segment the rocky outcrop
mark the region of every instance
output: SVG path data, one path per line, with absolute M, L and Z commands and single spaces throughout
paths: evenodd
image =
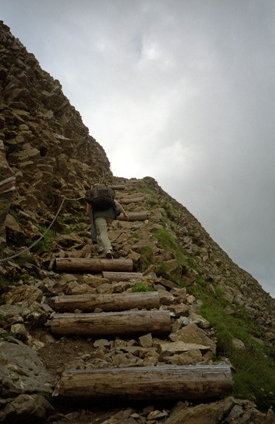
M 165 424 L 217 424 L 221 423 L 226 424 L 231 424 L 235 423 L 242 424 L 249 424 L 253 423 L 258 424 L 272 424 L 274 417 L 271 410 L 269 414 L 264 414 L 258 411 L 253 403 L 248 401 L 239 401 L 233 398 L 228 398 L 214 403 L 202 404 L 190 407 L 188 404 L 183 403 L 179 403 L 172 412 L 169 418 L 165 422 Z
M 51 377 L 44 367 L 36 352 L 29 347 L 23 344 L 19 344 L 7 342 L 0 342 L 0 362 L 1 396 L 6 397 L 27 393 L 51 393 L 52 391 L 53 382 Z
M 12 206 L 13 222 L 9 224 L 10 240 L 20 246 L 24 238 L 31 234 L 40 235 L 39 225 L 48 223 L 60 203 L 62 194 L 76 198 L 82 196 L 85 189 L 93 182 L 104 176 L 108 179 L 111 175 L 109 162 L 102 147 L 89 134 L 81 119 L 80 115 L 69 102 L 62 92 L 61 84 L 40 68 L 39 64 L 35 57 L 27 51 L 18 39 L 14 38 L 5 24 L 1 20 L 0 25 L 0 94 L 0 137 L 4 142 L 6 149 L 8 162 L 17 175 L 18 192 Z M 70 205 L 71 210 L 76 205 Z

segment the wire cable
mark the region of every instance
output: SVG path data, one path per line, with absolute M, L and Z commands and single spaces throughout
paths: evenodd
M 61 196 L 62 200 L 57 212 L 52 221 L 43 234 L 33 243 L 28 247 L 13 255 L 12 256 L 0 259 L 0 263 L 14 259 L 19 256 L 20 256 L 25 253 L 28 252 L 42 240 L 51 228 L 55 222 L 62 208 L 65 201 L 65 200 L 70 201 L 77 201 L 83 199 L 84 199 L 84 197 L 74 198 L 69 198 L 65 196 Z

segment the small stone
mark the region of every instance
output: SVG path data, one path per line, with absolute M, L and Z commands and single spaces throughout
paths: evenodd
M 130 415 L 130 417 L 135 419 L 138 418 L 136 419 L 140 418 L 140 415 L 136 413 L 134 413 Z
M 28 331 L 26 329 L 25 325 L 21 323 L 16 323 L 18 324 L 13 324 L 11 327 L 11 332 L 17 334 L 21 336 L 23 336 L 23 337 L 25 341 L 28 337 Z
M 182 324 L 180 320 L 181 316 L 179 319 L 175 319 L 174 323 L 172 325 L 172 333 L 175 333 L 182 328 L 183 325 Z
M 99 339 L 95 341 L 93 345 L 96 349 L 97 348 L 107 347 L 111 345 L 111 342 L 106 339 Z
M 210 327 L 210 323 L 204 318 L 200 315 L 192 311 L 190 311 L 190 319 L 191 319 L 193 323 L 197 324 L 200 328 L 206 329 Z
M 15 233 L 19 233 L 24 234 L 24 233 L 21 227 L 14 217 L 12 215 L 8 214 L 6 217 L 5 224 L 6 227 L 11 230 L 15 232 Z
M 131 250 L 129 254 L 128 253 L 128 258 L 134 260 L 132 261 L 137 262 L 141 257 L 142 256 L 138 253 Z
M 194 296 L 193 295 L 189 295 L 188 294 L 187 299 L 188 304 L 192 305 L 195 301 L 196 300 Z
M 202 361 L 203 358 L 200 350 L 191 350 L 187 352 L 185 352 L 164 358 L 169 364 L 178 365 L 186 365 L 197 364 L 197 363 Z
M 91 355 L 86 353 L 87 354 L 83 354 L 80 358 L 80 359 L 85 361 L 91 359 Z
M 28 345 L 32 347 L 35 351 L 38 351 L 44 347 L 45 347 L 45 343 L 44 343 L 41 341 L 36 339 L 31 336 L 29 336 L 28 339 Z
M 150 412 L 147 417 L 148 420 L 151 420 L 163 418 L 169 415 L 168 414 L 166 411 L 162 411 L 156 410 L 151 412 Z
M 163 289 L 159 289 L 158 291 L 160 298 L 160 300 L 161 304 L 168 305 L 173 304 L 175 302 L 175 298 L 172 294 L 167 291 Z
M 234 405 L 234 406 L 230 412 L 228 419 L 229 418 L 230 418 L 234 420 L 238 419 L 243 413 L 244 412 L 242 407 L 239 405 Z
M 143 366 L 153 366 L 157 365 L 157 363 L 159 359 L 159 354 L 155 351 L 154 351 L 147 354 L 143 361 Z
M 177 289 L 173 289 L 173 294 L 183 302 L 185 302 L 187 297 L 186 288 L 175 288 Z
M 171 342 L 161 342 L 158 347 L 161 353 L 179 353 L 194 350 L 198 350 L 205 351 L 210 350 L 210 347 L 205 345 L 193 343 L 187 343 L 180 341 L 169 343 Z
M 178 304 L 174 305 L 170 305 L 168 309 L 174 313 L 176 317 L 180 317 L 179 316 L 188 314 L 189 310 L 189 307 L 187 305 L 183 304 Z
M 183 316 L 179 318 L 179 322 L 184 326 L 188 326 L 186 325 L 190 324 L 190 318 Z
M 238 350 L 244 350 L 246 349 L 245 344 L 242 342 L 243 341 L 237 338 L 233 338 L 232 341 L 234 348 Z
M 147 348 L 152 347 L 153 340 L 152 339 L 152 335 L 153 334 L 149 333 L 143 336 L 139 337 L 139 342 L 142 347 Z

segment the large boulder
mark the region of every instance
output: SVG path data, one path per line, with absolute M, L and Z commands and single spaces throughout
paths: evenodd
M 36 423 L 36 424 L 45 422 L 45 420 L 50 414 L 54 412 L 54 409 L 51 405 L 43 396 L 35 394 L 30 395 L 28 394 L 21 394 L 5 406 L 0 412 L 0 422 L 3 422 L 13 424 L 23 424 Z
M 184 403 L 179 403 L 172 412 L 169 418 L 165 422 L 165 424 L 219 424 L 224 414 L 229 411 L 233 404 L 233 398 L 227 398 L 227 399 L 212 403 L 204 404 L 197 405 L 193 407 L 189 407 Z
M 8 397 L 21 394 L 32 393 L 51 393 L 52 391 L 53 380 L 35 351 L 31 348 L 23 344 L 18 344 L 6 342 L 5 341 L 0 343 L 0 379 L 1 383 L 0 390 L 0 395 L 3 397 Z
M 181 329 L 176 333 L 174 333 L 169 337 L 173 341 L 181 341 L 187 343 L 194 343 L 196 344 L 208 346 L 213 353 L 215 353 L 216 349 L 216 345 L 214 341 L 209 338 L 206 333 L 195 324 L 191 323 L 192 324 L 189 324 L 185 327 Z

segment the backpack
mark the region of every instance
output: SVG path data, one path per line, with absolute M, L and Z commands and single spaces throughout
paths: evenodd
M 111 188 L 104 184 L 97 184 L 93 186 L 92 186 L 89 192 L 89 202 L 92 206 L 95 211 L 104 211 L 110 208 L 114 208 L 114 192 Z

